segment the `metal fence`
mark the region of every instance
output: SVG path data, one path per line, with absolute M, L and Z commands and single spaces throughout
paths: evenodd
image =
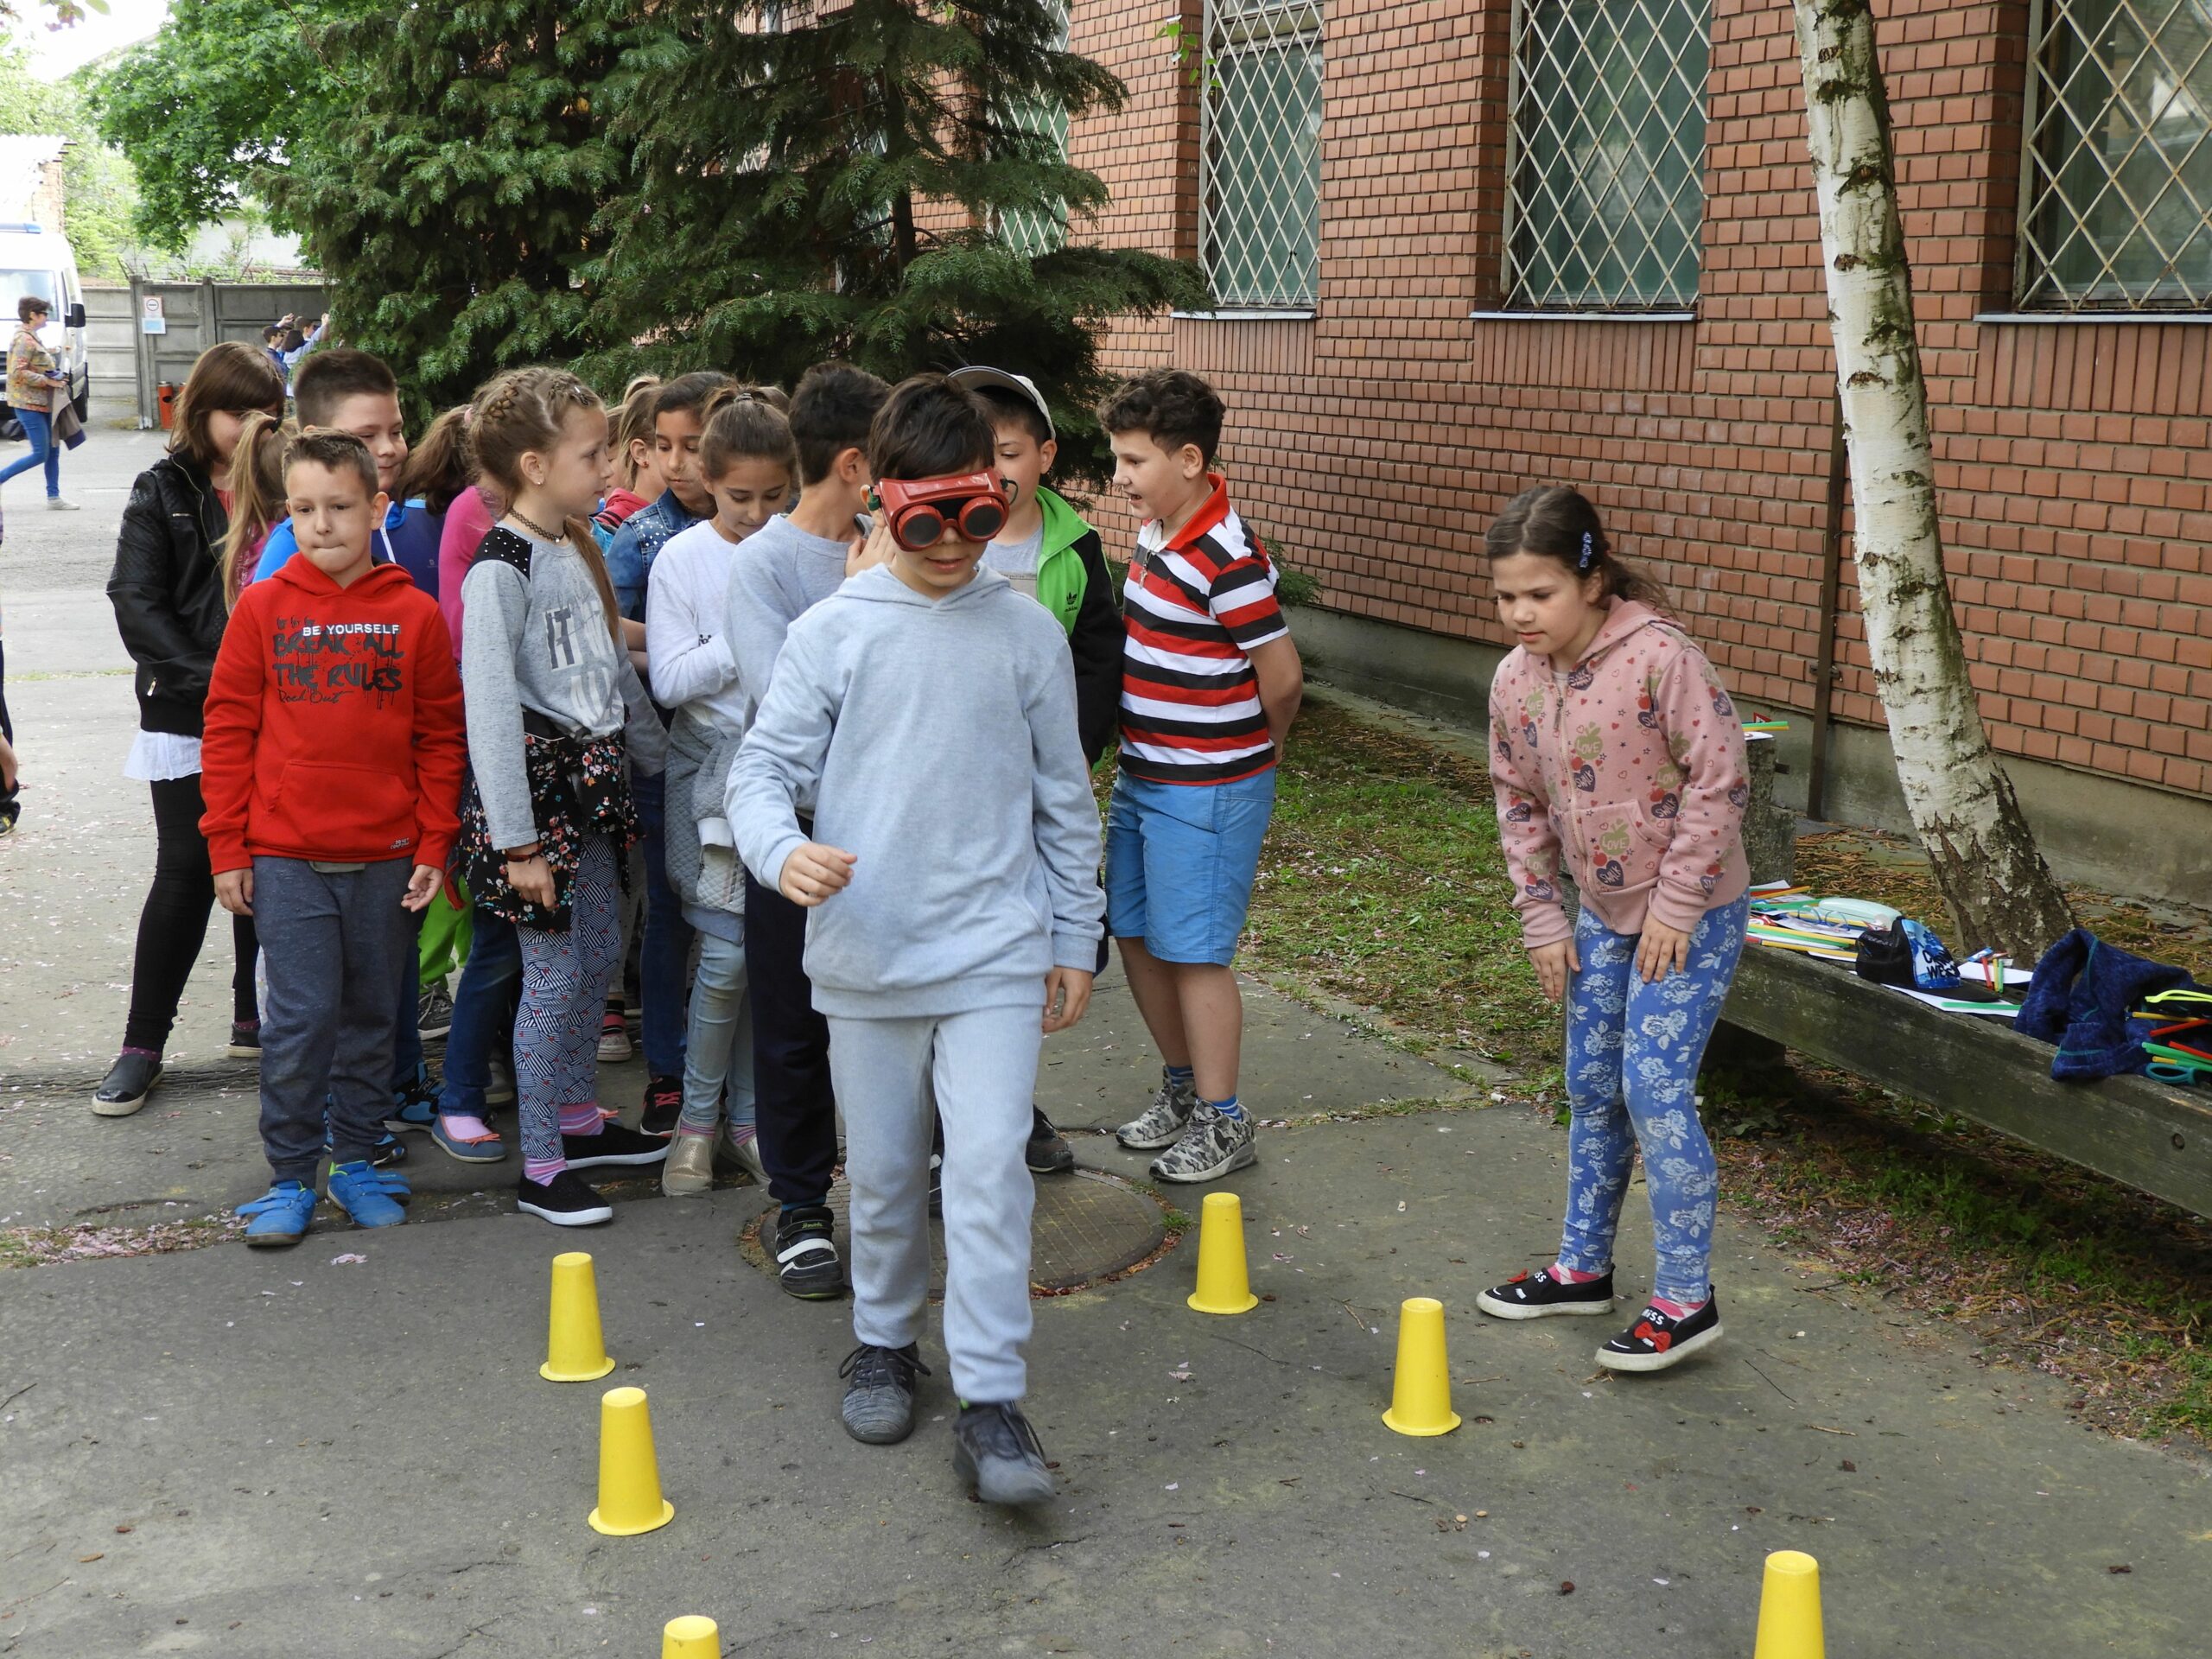
M 131 311 L 138 330 L 135 339 L 135 375 L 139 423 L 143 429 L 158 425 L 159 387 L 164 384 L 181 385 L 202 350 L 220 340 L 233 340 L 260 345 L 262 329 L 289 312 L 313 318 L 327 307 L 327 288 L 314 283 L 163 283 L 140 281 L 131 283 Z M 144 332 L 149 300 L 158 300 L 162 332 Z

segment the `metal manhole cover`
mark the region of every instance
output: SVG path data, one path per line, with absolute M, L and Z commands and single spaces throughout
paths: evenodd
M 1058 1294 L 1133 1267 L 1157 1252 L 1166 1240 L 1165 1211 L 1155 1199 L 1116 1177 L 1097 1171 L 1077 1170 L 1071 1174 L 1038 1179 L 1033 1222 L 1032 1295 Z M 741 1228 L 737 1243 L 744 1257 L 766 1274 L 774 1270 L 760 1239 L 762 1227 L 775 1213 L 772 1208 Z M 942 1221 L 931 1218 L 931 1299 L 941 1300 L 944 1291 L 945 1257 Z M 849 1187 L 842 1177 L 833 1186 L 829 1198 L 840 1242 L 849 1238 Z

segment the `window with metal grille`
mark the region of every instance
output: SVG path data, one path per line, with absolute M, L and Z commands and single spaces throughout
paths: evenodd
M 1514 0 L 1510 79 L 1506 291 L 1514 309 L 1643 310 L 1688 308 L 1698 296 L 1710 0 Z
M 2023 308 L 2064 311 L 2212 309 L 2212 0 L 2037 0 L 2032 8 L 2024 188 L 2017 282 Z
M 1205 267 L 1217 303 L 1230 307 L 1304 308 L 1314 304 L 1318 290 L 1323 8 L 1314 0 L 1209 0 L 1206 9 L 1200 238 Z
M 1067 211 L 1064 203 L 1056 203 L 1051 212 L 1032 208 L 1010 209 L 1001 215 L 1001 229 L 1010 247 L 1032 257 L 1058 249 L 1065 243 Z M 1070 124 L 1065 108 L 1039 106 L 1027 107 L 1016 115 L 1014 124 L 1022 130 L 1049 137 L 1057 152 L 1065 159 Z M 1058 26 L 1053 43 L 1056 49 L 1065 50 L 1069 41 L 1069 18 L 1066 0 L 1052 0 L 1050 8 L 1056 16 Z

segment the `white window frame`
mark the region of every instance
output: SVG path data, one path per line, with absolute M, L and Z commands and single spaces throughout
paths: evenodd
M 1476 319 L 1538 316 L 1581 316 L 1628 320 L 1679 321 L 1695 321 L 1697 299 L 1701 289 L 1707 146 L 1702 130 L 1689 175 L 1698 199 L 1697 223 L 1691 245 L 1694 278 L 1689 294 L 1638 295 L 1622 289 L 1608 298 L 1563 295 L 1556 286 L 1537 289 L 1516 266 L 1515 243 L 1528 215 L 1521 207 L 1520 172 L 1525 157 L 1522 131 L 1522 100 L 1529 92 L 1523 67 L 1523 47 L 1533 7 L 1560 0 L 1513 0 L 1509 26 L 1504 210 L 1501 251 L 1503 308 L 1473 312 Z M 1703 0 L 1707 70 L 1694 93 L 1700 127 L 1708 124 L 1712 35 L 1710 0 Z
M 1311 315 L 1319 300 L 1321 197 L 1320 125 L 1324 104 L 1325 22 L 1322 0 L 1205 0 L 1203 10 L 1200 97 L 1199 258 L 1216 300 L 1215 311 L 1180 315 L 1220 319 Z M 1223 229 L 1216 188 L 1217 107 L 1228 94 L 1219 72 L 1224 60 L 1285 48 L 1303 48 L 1311 53 L 1315 71 L 1312 207 L 1308 239 L 1291 257 L 1303 253 L 1304 281 L 1263 292 L 1254 283 L 1223 291 L 1223 268 L 1236 261 L 1221 251 L 1225 239 L 1234 246 L 1237 232 Z

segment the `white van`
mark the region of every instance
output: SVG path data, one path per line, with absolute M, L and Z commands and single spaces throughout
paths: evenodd
M 81 420 L 90 412 L 90 360 L 86 309 L 73 251 L 66 237 L 33 223 L 0 223 L 0 327 L 12 334 L 15 303 L 25 295 L 46 299 L 53 308 L 40 336 L 60 368 L 67 373 L 70 394 Z

